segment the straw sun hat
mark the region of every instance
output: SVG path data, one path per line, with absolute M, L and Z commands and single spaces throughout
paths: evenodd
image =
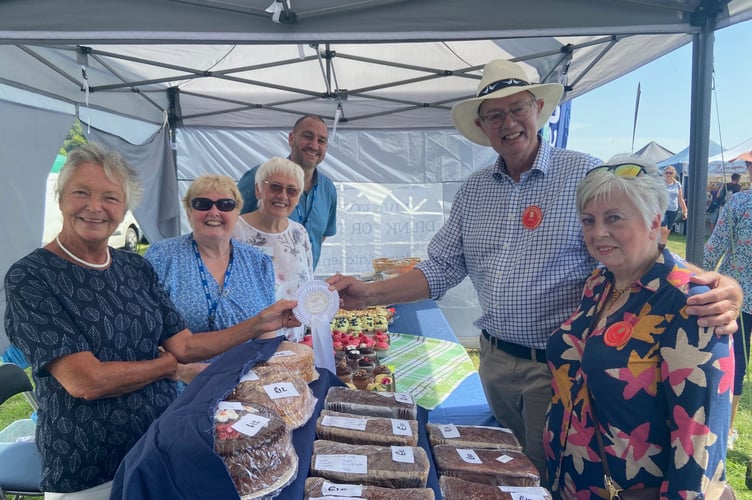
M 548 83 L 542 84 L 530 83 L 526 74 L 520 65 L 506 60 L 494 60 L 485 65 L 483 75 L 477 88 L 476 97 L 456 103 L 452 108 L 452 118 L 455 126 L 467 139 L 482 145 L 491 146 L 488 138 L 474 121 L 478 118 L 478 112 L 480 105 L 484 100 L 502 98 L 521 92 L 528 91 L 532 93 L 537 100 L 543 100 L 544 104 L 542 109 L 538 115 L 538 130 L 543 128 L 561 99 L 564 89 L 562 85 L 557 83 Z

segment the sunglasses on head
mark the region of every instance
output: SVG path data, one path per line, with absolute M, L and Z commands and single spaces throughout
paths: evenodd
M 297 187 L 293 186 L 283 186 L 282 184 L 270 182 L 265 180 L 266 181 L 262 181 L 269 186 L 270 191 L 274 194 L 281 194 L 284 190 L 288 197 L 294 197 L 298 195 L 300 191 Z
M 226 212 L 233 211 L 236 207 L 236 202 L 234 199 L 226 198 L 219 199 L 215 201 L 208 198 L 200 197 L 191 200 L 191 206 L 194 210 L 201 211 L 209 211 L 215 204 L 219 211 Z
M 590 170 L 586 175 L 598 170 L 605 169 L 610 172 L 619 177 L 626 178 L 633 178 L 638 176 L 641 174 L 647 174 L 645 168 L 639 165 L 631 163 L 621 163 L 623 164 L 609 165 L 601 165 Z

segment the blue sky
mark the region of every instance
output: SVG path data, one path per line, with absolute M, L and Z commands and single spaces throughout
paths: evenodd
M 676 153 L 688 146 L 691 85 L 691 60 L 692 46 L 689 44 L 591 92 L 573 100 L 568 145 L 569 149 L 587 152 L 605 160 L 616 154 L 631 152 L 635 100 L 638 82 L 641 88 L 639 111 L 634 145 L 635 151 L 653 140 Z M 716 31 L 714 55 L 715 87 L 711 109 L 711 139 L 728 149 L 752 137 L 752 61 L 752 20 Z

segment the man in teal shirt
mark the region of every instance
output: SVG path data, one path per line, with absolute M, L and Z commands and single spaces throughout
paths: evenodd
M 333 236 L 336 232 L 336 213 L 337 199 L 336 188 L 329 178 L 317 170 L 317 166 L 324 160 L 328 144 L 328 134 L 327 125 L 321 117 L 314 115 L 306 115 L 297 120 L 288 137 L 290 152 L 289 159 L 301 166 L 304 172 L 304 191 L 301 195 L 297 207 L 289 217 L 304 226 L 308 233 L 312 248 L 313 264 L 314 271 L 320 258 L 322 244 L 326 237 Z M 244 199 L 242 214 L 256 210 L 258 203 L 255 193 L 255 176 L 258 165 L 244 174 L 238 183 L 238 187 Z

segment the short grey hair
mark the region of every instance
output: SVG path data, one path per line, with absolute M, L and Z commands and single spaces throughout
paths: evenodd
M 618 156 L 591 170 L 579 184 L 576 193 L 576 208 L 578 217 L 580 217 L 586 205 L 592 201 L 596 200 L 600 201 L 609 199 L 612 194 L 622 193 L 632 200 L 644 220 L 647 227 L 651 226 L 652 222 L 657 215 L 662 218 L 666 210 L 669 197 L 666 184 L 660 176 L 659 170 L 654 164 L 629 156 Z M 642 167 L 646 171 L 634 177 L 622 177 L 614 174 L 610 169 L 601 167 L 617 166 L 621 164 L 634 164 Z
M 273 157 L 260 166 L 255 175 L 255 185 L 261 189 L 261 184 L 273 174 L 280 174 L 292 176 L 295 179 L 297 187 L 302 191 L 304 188 L 304 173 L 302 168 L 296 163 L 288 159 L 277 157 Z
M 111 181 L 120 185 L 125 193 L 126 204 L 128 209 L 134 209 L 141 200 L 143 193 L 143 187 L 139 179 L 139 173 L 119 152 L 112 150 L 108 150 L 98 143 L 88 143 L 69 152 L 65 163 L 60 171 L 55 189 L 55 193 L 58 200 L 76 169 L 86 163 L 92 163 L 102 166 L 106 176 Z

